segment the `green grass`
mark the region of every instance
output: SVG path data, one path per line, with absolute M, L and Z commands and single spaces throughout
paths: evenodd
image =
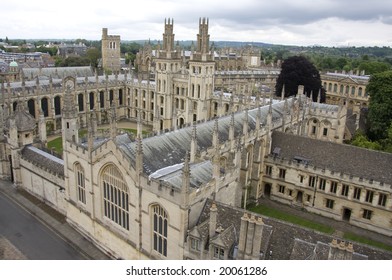
M 62 137 L 58 137 L 51 141 L 49 141 L 47 145 L 49 149 L 51 149 L 53 148 L 57 153 L 62 154 L 63 150 L 62 143 Z
M 354 241 L 360 243 L 369 245 L 375 247 L 383 249 L 388 251 L 392 251 L 392 246 L 376 241 L 360 236 L 350 233 L 344 233 L 344 234 L 343 238 L 346 239 Z
M 268 207 L 264 205 L 260 205 L 249 208 L 248 210 L 270 217 L 274 218 L 288 222 L 308 228 L 321 232 L 329 234 L 331 234 L 335 231 L 332 227 L 317 223 L 314 222 L 303 218 L 292 215 L 276 209 Z
M 53 148 L 57 153 L 62 154 L 63 150 L 62 143 L 62 138 L 60 135 L 59 137 L 54 139 L 54 140 L 48 142 L 47 147 L 48 145 L 48 149 L 52 149 Z M 135 135 L 137 134 L 137 130 L 136 129 L 124 128 L 119 128 L 122 130 Z M 86 137 L 87 135 L 87 130 L 85 129 L 81 129 L 83 130 L 79 130 L 79 137 Z M 147 131 L 142 131 L 143 137 L 149 134 L 148 133 Z M 97 129 L 100 131 L 105 130 L 103 129 Z

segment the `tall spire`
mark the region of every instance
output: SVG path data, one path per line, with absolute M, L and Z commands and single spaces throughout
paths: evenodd
M 193 125 L 191 140 L 190 157 L 190 162 L 194 162 L 196 158 L 197 148 L 197 135 L 196 124 Z
M 113 103 L 112 106 L 110 108 L 110 136 L 113 140 L 117 135 L 117 130 L 116 113 L 116 109 Z

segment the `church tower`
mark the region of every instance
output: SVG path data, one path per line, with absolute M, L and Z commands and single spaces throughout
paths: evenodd
M 190 82 L 188 92 L 193 104 L 192 109 L 188 114 L 191 115 L 193 121 L 203 120 L 211 116 L 211 102 L 214 86 L 214 75 L 215 69 L 214 52 L 210 50 L 208 28 L 209 24 L 208 19 L 204 18 L 199 20 L 199 34 L 197 34 L 197 41 L 196 50 L 192 51 L 190 58 L 189 65 Z
M 108 35 L 108 29 L 103 27 L 102 32 L 102 66 L 104 70 L 113 71 L 111 72 L 116 72 L 120 71 L 121 67 L 120 62 L 120 36 L 118 35 Z
M 175 110 L 176 101 L 174 97 L 175 92 L 174 88 L 173 75 L 180 71 L 181 63 L 181 51 L 179 48 L 175 48 L 174 41 L 174 32 L 173 34 L 174 23 L 173 19 L 164 20 L 164 30 L 162 43 L 162 49 L 158 49 L 156 53 L 156 92 L 160 100 L 157 100 L 158 112 L 160 115 L 161 129 L 171 128 L 173 119 L 177 120 L 177 110 Z

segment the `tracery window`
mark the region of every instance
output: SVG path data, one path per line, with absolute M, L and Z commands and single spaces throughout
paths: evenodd
M 76 184 L 77 188 L 77 195 L 78 201 L 84 204 L 86 204 L 86 199 L 85 180 L 84 170 L 83 167 L 78 163 L 76 164 L 75 165 Z
M 104 168 L 102 173 L 101 178 L 103 189 L 103 198 L 104 216 L 122 227 L 127 230 L 129 230 L 129 196 L 125 182 L 119 170 L 114 165 L 110 165 Z
M 157 205 L 153 206 L 153 249 L 160 254 L 166 257 L 167 255 L 167 248 L 168 226 L 168 217 L 166 212 L 161 206 Z

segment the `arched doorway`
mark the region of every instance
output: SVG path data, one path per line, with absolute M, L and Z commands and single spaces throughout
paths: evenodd
M 272 188 L 271 184 L 267 183 L 265 183 L 264 186 L 264 196 L 269 198 L 271 194 L 271 188 Z

